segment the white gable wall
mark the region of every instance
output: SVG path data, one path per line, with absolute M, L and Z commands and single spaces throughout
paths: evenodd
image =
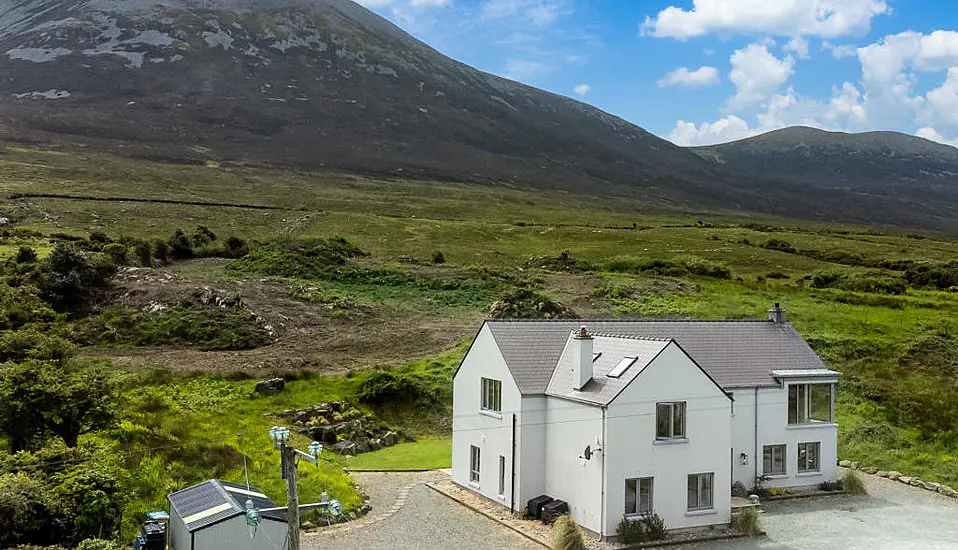
M 517 450 L 517 491 L 515 507 L 517 511 L 526 507 L 528 500 L 547 493 L 544 466 L 547 460 L 546 428 L 547 416 L 547 402 L 549 398 L 543 395 L 537 396 L 524 396 L 522 400 L 522 411 L 519 418 L 519 432 Z
M 512 433 L 513 415 L 517 416 L 521 407 L 521 395 L 487 325 L 484 325 L 455 376 L 453 383 L 453 415 L 452 481 L 506 506 L 510 506 L 512 490 Z M 481 378 L 487 378 L 502 381 L 501 414 L 494 414 L 481 411 Z M 480 483 L 476 484 L 470 481 L 470 446 L 477 446 L 481 451 Z M 499 456 L 505 457 L 505 491 L 499 495 Z M 518 437 L 517 433 L 517 456 L 523 456 L 518 447 Z M 517 484 L 521 472 L 517 463 Z M 521 508 L 517 499 L 516 510 Z M 517 418 L 517 426 L 522 418 Z
M 757 390 L 757 412 L 756 410 L 756 388 L 738 388 L 733 390 L 735 401 L 733 421 L 733 481 L 741 482 L 748 490 L 756 486 L 756 475 L 763 475 L 763 448 L 767 445 L 786 445 L 785 476 L 777 476 L 764 482 L 766 487 L 803 487 L 817 485 L 824 481 L 834 481 L 838 478 L 837 465 L 837 424 L 819 424 L 796 426 L 788 426 L 788 385 L 783 387 L 764 387 Z M 798 443 L 820 442 L 819 472 L 801 473 L 797 472 L 798 454 Z M 823 381 L 794 379 L 786 384 L 814 383 Z M 741 459 L 742 452 L 748 456 L 748 465 L 743 465 Z
M 608 435 L 604 446 L 607 474 L 605 535 L 613 536 L 625 510 L 625 479 L 653 477 L 653 510 L 665 520 L 666 529 L 676 529 L 728 523 L 730 519 L 731 472 L 729 463 L 731 451 L 731 401 L 688 357 L 676 344 L 672 343 L 610 404 L 608 411 Z M 656 442 L 655 424 L 656 402 L 683 401 L 687 402 L 686 421 L 687 441 L 679 443 Z M 688 474 L 714 473 L 713 499 L 714 509 L 709 512 L 688 512 L 687 499 Z
M 221 549 L 240 550 L 259 550 L 271 548 L 283 548 L 286 542 L 287 530 L 286 523 L 264 518 L 258 527 L 254 538 L 250 539 L 245 515 L 240 515 L 210 526 L 198 530 L 193 533 L 193 550 L 217 550 Z
M 569 503 L 571 515 L 581 526 L 595 533 L 601 533 L 602 484 L 602 453 L 596 454 L 588 461 L 579 458 L 588 445 L 595 449 L 597 440 L 601 443 L 603 439 L 603 409 L 595 405 L 575 402 L 549 396 L 546 400 L 545 473 L 545 493 L 557 500 L 563 500 Z

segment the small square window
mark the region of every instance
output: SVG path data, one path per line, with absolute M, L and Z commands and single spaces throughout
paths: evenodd
M 786 445 L 772 445 L 768 446 L 764 446 L 763 453 L 763 473 L 766 475 L 782 475 L 786 474 L 785 458 L 786 450 Z
M 714 473 L 702 473 L 688 475 L 688 511 L 712 510 L 713 506 L 713 493 Z
M 672 402 L 670 403 L 657 403 L 656 408 L 656 439 L 678 439 L 686 437 L 686 402 Z
M 481 383 L 481 409 L 487 411 L 501 413 L 501 381 L 487 378 L 482 378 Z
M 626 479 L 625 484 L 625 515 L 638 515 L 652 512 L 653 478 L 647 477 L 648 478 Z
M 798 472 L 816 472 L 820 470 L 819 462 L 820 454 L 820 442 L 798 443 Z

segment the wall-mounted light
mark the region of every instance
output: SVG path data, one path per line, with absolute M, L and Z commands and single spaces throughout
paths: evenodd
M 749 463 L 749 455 L 746 453 L 741 453 L 740 456 L 740 464 L 743 466 L 747 466 Z

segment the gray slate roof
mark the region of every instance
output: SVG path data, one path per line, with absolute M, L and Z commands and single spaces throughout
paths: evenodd
M 602 353 L 599 357 L 593 361 L 593 379 L 580 391 L 573 390 L 572 367 L 577 358 L 571 353 L 563 354 L 560 359 L 546 390 L 547 395 L 576 399 L 606 406 L 650 364 L 673 340 L 629 338 L 595 335 L 593 339 L 593 353 Z M 624 357 L 636 357 L 636 361 L 619 378 L 610 378 L 606 376 Z
M 571 320 L 553 321 L 491 320 L 486 322 L 522 394 L 545 394 L 567 340 L 573 330 L 585 324 L 592 333 L 641 338 L 674 339 L 722 388 L 768 386 L 776 385 L 770 370 L 826 369 L 825 365 L 793 327 L 788 323 L 779 324 L 766 320 L 699 321 L 677 320 Z
M 275 508 L 275 503 L 256 488 L 252 487 L 249 490 L 244 486 L 218 480 L 211 480 L 168 495 L 171 506 L 171 512 L 185 520 L 195 516 L 196 519 L 186 522 L 187 531 L 195 531 L 233 517 L 245 514 L 246 508 L 245 504 L 247 499 L 252 500 L 256 509 Z M 285 511 L 262 512 L 262 518 L 280 521 L 285 521 Z

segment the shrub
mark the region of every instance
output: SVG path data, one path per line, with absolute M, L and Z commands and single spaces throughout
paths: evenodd
M 867 489 L 861 476 L 858 471 L 850 469 L 846 472 L 841 481 L 841 485 L 847 493 L 855 495 L 867 495 Z
M 50 544 L 58 539 L 57 525 L 61 523 L 61 513 L 56 501 L 39 480 L 33 478 L 24 473 L 0 474 L 0 547 L 5 548 L 19 544 L 29 543 L 38 544 Z
M 153 242 L 153 257 L 161 263 L 169 263 L 171 256 L 170 248 L 167 242 L 158 239 Z
M 732 274 L 730 269 L 723 264 L 703 259 L 695 258 L 689 258 L 685 260 L 684 265 L 690 274 L 721 279 L 730 279 Z
M 570 515 L 563 515 L 556 520 L 553 525 L 551 537 L 552 541 L 551 548 L 554 550 L 585 550 L 586 547 L 583 534 L 581 529 Z
M 178 229 L 169 239 L 170 257 L 175 260 L 186 259 L 193 258 L 194 254 L 193 247 L 193 242 L 183 231 Z
M 840 479 L 835 481 L 824 481 L 819 485 L 819 489 L 823 491 L 833 492 L 842 490 L 842 482 Z
M 783 239 L 772 238 L 770 239 L 760 246 L 767 249 L 792 254 L 797 253 L 797 249 L 792 246 L 789 242 Z
M 788 279 L 790 275 L 777 271 L 774 272 L 771 272 L 765 275 L 766 278 L 771 279 Z
M 433 263 L 436 264 L 444 264 L 446 261 L 444 255 L 441 251 L 438 251 L 433 254 L 432 259 Z
M 14 260 L 17 264 L 31 264 L 36 263 L 38 258 L 36 252 L 32 248 L 24 246 L 20 246 Z
M 70 244 L 60 243 L 54 249 L 49 256 L 40 263 L 35 278 L 41 297 L 59 311 L 74 312 L 87 308 L 92 297 L 109 286 L 111 277 L 117 272 L 114 264 L 102 261 L 102 256 L 94 255 L 89 257 Z
M 757 536 L 761 531 L 759 514 L 756 507 L 746 507 L 738 513 L 733 522 L 733 527 L 738 531 L 749 536 Z
M 497 319 L 572 319 L 577 317 L 576 313 L 561 303 L 541 294 L 529 289 L 518 289 L 502 297 L 492 305 L 489 313 L 490 317 Z
M 95 538 L 93 539 L 87 539 L 82 541 L 76 548 L 76 550 L 122 550 L 122 547 L 115 541 Z
M 659 515 L 654 512 L 642 514 L 641 520 L 647 541 L 654 541 L 666 539 L 667 533 L 664 521 Z
M 147 267 L 151 267 L 153 264 L 153 249 L 150 243 L 145 240 L 137 240 L 134 245 L 133 252 L 134 255 L 142 266 Z
M 241 258 L 249 253 L 249 248 L 246 242 L 240 238 L 235 236 L 231 236 L 224 242 L 224 256 L 231 258 Z
M 87 462 L 56 477 L 53 493 L 63 507 L 64 513 L 69 519 L 70 532 L 68 538 L 73 542 L 97 537 L 119 535 L 122 512 L 126 502 L 126 488 L 123 481 L 125 474 L 121 469 L 103 460 L 97 460 L 92 462 Z
M 118 243 L 112 243 L 107 245 L 103 248 L 103 252 L 115 265 L 126 265 L 128 262 L 128 252 L 125 245 Z
M 646 541 L 644 527 L 642 523 L 639 519 L 635 519 L 623 518 L 619 523 L 617 529 L 618 542 L 626 544 L 636 544 Z
M 75 350 L 75 346 L 67 340 L 51 334 L 30 329 L 17 331 L 6 331 L 0 334 L 0 363 L 7 362 L 22 362 L 28 359 L 62 362 L 72 356 Z

